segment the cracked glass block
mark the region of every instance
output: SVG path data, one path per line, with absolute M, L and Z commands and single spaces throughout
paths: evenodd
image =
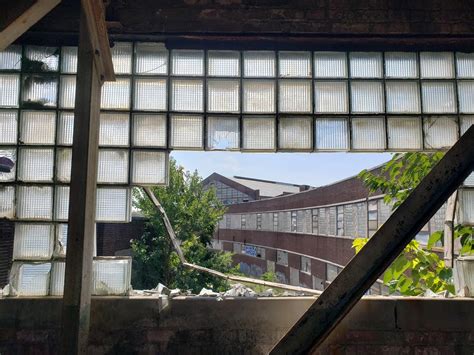
M 385 52 L 385 74 L 387 78 L 414 78 L 418 77 L 417 58 L 416 53 L 410 52 Z
M 60 112 L 58 121 L 57 144 L 62 145 L 68 146 L 72 145 L 73 140 L 74 120 L 74 112 Z
M 229 76 L 236 77 L 240 75 L 240 53 L 236 51 L 208 51 L 208 76 Z
M 133 44 L 129 42 L 115 42 L 111 49 L 112 61 L 115 74 L 130 74 L 132 69 L 132 48 Z
M 245 80 L 243 83 L 243 112 L 250 113 L 270 113 L 275 112 L 275 82 L 272 80 Z
M 276 148 L 275 137 L 275 117 L 248 117 L 243 117 L 243 149 L 248 150 L 273 150 Z
M 21 144 L 36 145 L 53 145 L 55 141 L 55 136 L 56 114 L 54 111 L 21 111 L 20 132 L 19 140 Z
M 429 116 L 424 118 L 424 128 L 425 148 L 430 149 L 442 149 L 451 147 L 458 139 L 458 133 L 457 118 L 454 116 Z
M 29 182 L 53 182 L 54 148 L 43 148 L 39 149 L 27 148 L 20 148 L 19 152 L 18 167 L 18 180 Z
M 407 117 L 388 117 L 387 121 L 388 141 L 388 148 L 395 150 L 420 150 L 423 148 L 422 125 L 422 121 L 421 117 Z
M 474 78 L 474 53 L 467 53 L 457 52 L 456 55 L 457 73 L 457 77 L 460 78 Z
M 166 115 L 162 114 L 133 114 L 133 122 L 132 145 L 136 147 L 166 147 L 167 135 L 167 122 Z
M 275 53 L 271 51 L 243 51 L 244 71 L 244 77 L 275 77 Z
M 130 98 L 131 84 L 129 78 L 118 78 L 113 82 L 109 81 L 105 82 L 102 86 L 101 101 L 101 109 L 113 109 L 128 110 L 130 107 Z
M 100 118 L 99 146 L 129 146 L 129 113 L 101 113 Z
M 184 111 L 199 112 L 203 111 L 203 81 L 194 79 L 173 79 L 171 86 L 172 86 L 171 91 L 171 102 L 172 110 L 177 111 Z
M 58 81 L 57 77 L 44 75 L 23 75 L 22 90 L 22 103 L 23 107 L 33 108 L 53 107 L 57 107 L 57 99 Z
M 14 146 L 17 142 L 18 117 L 17 111 L 15 110 L 2 110 L 0 113 L 0 145 L 13 144 Z
M 18 102 L 20 85 L 20 75 L 16 74 L 0 74 L 0 107 L 17 107 L 19 106 Z
M 16 167 L 17 159 L 16 148 L 12 147 L 2 147 L 0 150 L 0 156 L 8 159 L 12 161 L 13 162 L 13 166 L 10 171 L 11 172 L 0 172 L 0 182 L 4 182 L 13 181 L 15 180 L 16 172 Z
M 351 111 L 354 113 L 380 113 L 384 112 L 384 94 L 383 85 L 381 82 L 369 81 L 355 81 L 351 83 Z
M 418 82 L 414 81 L 386 81 L 386 88 L 387 110 L 388 113 L 421 113 L 421 102 Z
M 381 78 L 383 75 L 383 70 L 382 53 L 378 52 L 351 52 L 349 55 L 350 65 L 350 69 L 351 77 L 356 78 Z
M 18 219 L 45 220 L 52 220 L 53 200 L 53 191 L 51 186 L 18 186 L 17 193 L 16 215 Z
M 168 153 L 163 151 L 139 151 L 137 150 L 132 152 L 132 183 L 139 185 L 163 185 L 167 184 L 168 160 Z
M 171 140 L 170 145 L 174 148 L 203 148 L 203 116 L 183 115 L 171 115 Z
M 315 106 L 315 112 L 320 113 L 348 113 L 348 89 L 347 82 L 343 81 L 318 81 L 314 83 Z
M 75 105 L 76 87 L 76 77 L 71 75 L 62 75 L 60 79 L 60 88 L 59 103 L 59 107 L 62 108 L 73 109 Z
M 128 150 L 108 150 L 103 149 L 99 150 L 98 163 L 98 172 L 97 183 L 128 183 Z
M 474 113 L 474 81 L 458 81 L 459 109 L 460 113 Z
M 0 70 L 20 70 L 21 68 L 22 47 L 19 45 L 11 45 L 0 52 Z
M 349 150 L 349 144 L 348 123 L 347 118 L 332 117 L 334 118 L 317 118 L 315 122 L 315 147 L 319 150 Z
M 59 57 L 59 53 L 60 51 L 58 47 L 31 46 L 26 46 L 23 60 L 22 67 L 23 71 L 32 72 L 47 72 L 58 71 Z
M 50 279 L 51 263 L 25 263 L 15 262 L 12 266 L 10 277 L 10 284 L 14 295 L 21 296 L 47 296 L 49 292 L 49 283 Z
M 66 256 L 67 249 L 68 229 L 68 224 L 64 223 L 60 223 L 55 225 L 55 248 L 53 252 L 55 256 L 64 257 Z
M 129 222 L 130 218 L 131 201 L 130 190 L 129 188 L 112 187 L 110 188 L 97 188 L 96 217 L 97 222 Z
M 460 216 L 463 224 L 467 224 L 471 225 L 474 224 L 474 189 L 466 189 L 466 188 L 461 190 L 460 199 Z
M 66 46 L 61 48 L 61 72 L 64 73 L 71 74 L 75 74 L 77 71 L 78 51 L 78 47 L 68 46 Z
M 4 218 L 11 219 L 15 216 L 15 187 L 11 186 L 0 185 L 0 218 Z M 1 178 L 1 173 L 0 176 Z
M 422 82 L 422 96 L 423 112 L 428 113 L 456 113 L 456 104 L 454 82 L 440 82 L 442 81 L 434 82 L 428 82 L 424 81 L 426 82 Z
M 314 78 L 345 78 L 348 76 L 347 69 L 347 60 L 345 52 L 314 52 Z
M 288 51 L 290 52 L 281 51 L 279 54 L 279 77 L 311 77 L 311 52 L 300 52 Z
M 158 79 L 140 78 L 135 80 L 134 85 L 135 85 L 134 92 L 134 109 L 138 110 L 149 111 L 147 110 L 159 111 L 166 110 L 167 106 L 167 84 L 166 79 Z
M 56 177 L 57 181 L 61 182 L 66 183 L 70 182 L 71 176 L 72 153 L 72 149 L 66 148 L 58 148 L 56 152 Z
M 352 148 L 355 150 L 381 150 L 385 149 L 385 121 L 383 116 L 378 117 L 352 117 Z
M 235 117 L 208 117 L 207 126 L 207 132 L 208 136 L 207 143 L 207 148 L 213 150 L 231 150 L 239 148 L 239 118 Z
M 55 221 L 68 221 L 69 208 L 70 186 L 56 186 L 55 189 L 54 217 Z
M 460 119 L 460 132 L 462 136 L 471 126 L 472 125 L 474 125 L 474 116 L 461 116 Z
M 14 245 L 13 250 L 13 260 L 47 260 L 52 257 L 54 240 L 54 225 L 52 224 L 15 223 Z
M 453 53 L 449 52 L 420 52 L 420 66 L 421 78 L 454 78 L 454 66 Z
M 279 83 L 279 112 L 292 112 L 312 113 L 312 106 L 311 81 L 301 80 L 281 80 Z
M 131 287 L 130 283 L 131 281 L 131 259 L 103 258 L 93 260 L 93 276 L 92 295 L 127 295 Z
M 235 80 L 215 79 L 213 80 L 208 80 L 207 84 L 208 88 L 208 102 L 207 104 L 209 112 L 228 112 L 232 113 L 239 112 L 240 92 L 240 80 Z
M 135 73 L 138 75 L 166 75 L 168 71 L 168 52 L 165 47 L 163 43 L 136 43 L 135 48 Z
M 312 117 L 281 117 L 279 121 L 279 129 L 278 133 L 279 139 L 279 149 L 302 150 L 307 150 L 312 149 Z
M 172 60 L 172 75 L 195 76 L 200 76 L 204 75 L 204 51 L 200 50 L 186 50 L 172 50 L 171 54 Z
M 53 261 L 52 264 L 51 272 L 50 291 L 50 295 L 55 296 L 62 296 L 64 291 L 65 269 L 65 261 Z

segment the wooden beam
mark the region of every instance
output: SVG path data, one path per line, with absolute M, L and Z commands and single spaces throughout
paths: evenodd
M 0 51 L 5 49 L 30 28 L 60 3 L 61 0 L 37 0 L 24 11 L 23 11 L 12 21 L 8 23 L 0 33 Z M 11 1 L 7 4 L 2 6 L 16 6 L 15 2 Z M 22 6 L 21 3 L 17 6 Z
M 457 190 L 453 195 L 449 197 L 446 208 L 444 226 L 444 257 L 445 263 L 447 267 L 453 268 L 454 252 L 454 222 L 456 211 L 457 194 Z
M 355 256 L 322 294 L 310 307 L 289 331 L 276 345 L 270 354 L 304 354 L 316 349 L 358 301 L 384 271 L 389 266 L 421 229 L 473 170 L 474 166 L 474 126 L 471 127 L 422 181 L 379 229 L 360 252 Z

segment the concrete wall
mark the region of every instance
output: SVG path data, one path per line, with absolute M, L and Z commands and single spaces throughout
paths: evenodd
M 254 299 L 246 298 L 218 301 L 214 299 L 192 298 L 173 299 L 165 309 L 157 298 L 133 298 L 93 297 L 89 354 L 263 354 L 268 352 L 275 343 L 310 305 L 312 298 L 272 298 Z M 474 299 L 373 298 L 365 297 L 354 309 L 321 347 L 319 354 L 472 354 L 474 350 Z M 0 353 L 4 355 L 25 353 L 36 354 L 57 354 L 60 331 L 59 326 L 61 303 L 59 298 L 0 299 Z

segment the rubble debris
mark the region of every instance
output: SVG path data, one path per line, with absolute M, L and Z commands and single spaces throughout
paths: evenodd
M 171 292 L 169 288 L 168 288 L 164 285 L 160 283 L 153 289 L 152 290 L 157 292 L 159 294 L 163 295 L 167 295 L 169 296 Z
M 212 289 L 202 288 L 198 296 L 215 297 L 221 296 L 220 293 L 213 291 Z
M 235 283 L 237 284 L 232 285 L 231 289 L 227 290 L 223 295 L 225 297 L 256 297 L 257 293 L 250 288 L 243 285 L 239 283 Z

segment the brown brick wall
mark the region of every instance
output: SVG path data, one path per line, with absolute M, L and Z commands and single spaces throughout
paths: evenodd
M 117 251 L 123 250 L 131 248 L 130 243 L 131 240 L 139 237 L 144 233 L 146 219 L 142 218 L 133 218 L 131 222 L 126 224 L 98 223 L 97 228 L 97 254 L 101 256 L 114 256 Z

